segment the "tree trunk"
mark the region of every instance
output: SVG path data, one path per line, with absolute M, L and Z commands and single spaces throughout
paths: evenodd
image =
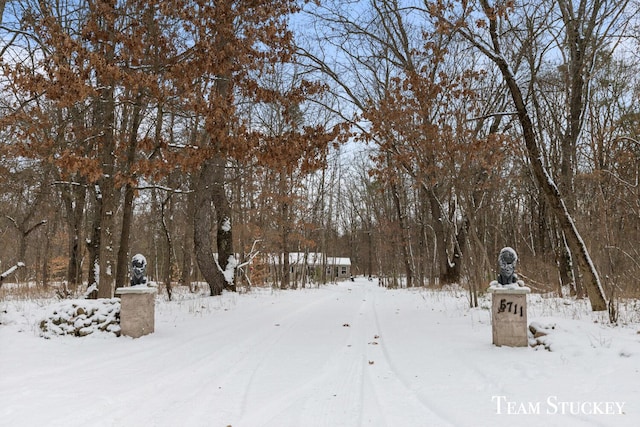
M 447 242 L 446 233 L 444 228 L 445 214 L 439 201 L 435 193 L 435 188 L 425 189 L 428 196 L 432 215 L 433 227 L 436 238 L 437 245 L 436 249 L 439 268 L 439 275 L 440 285 L 455 283 L 459 282 L 460 278 L 460 268 L 456 265 L 460 260 L 460 253 L 458 252 L 458 259 L 454 258 L 452 261 L 447 250 Z
M 117 255 L 115 288 L 125 287 L 128 282 L 128 274 L 130 238 L 133 216 L 133 204 L 135 196 L 135 192 L 134 187 L 136 178 L 135 173 L 130 179 L 125 186 L 120 241 Z M 127 174 L 131 174 L 131 169 L 135 161 L 138 144 L 138 133 L 142 118 L 141 113 L 142 94 L 139 93 L 134 104 L 131 116 L 125 168 Z M 162 110 L 159 106 L 156 120 L 161 123 L 162 117 Z M 158 131 L 156 128 L 156 138 L 159 138 Z
M 212 201 L 215 209 L 217 220 L 217 233 L 218 267 L 225 272 L 225 278 L 223 284 L 223 288 L 227 290 L 236 291 L 235 282 L 235 268 L 237 263 L 233 249 L 232 218 L 230 205 L 225 188 L 225 159 L 219 159 L 215 169 L 215 176 L 213 188 Z
M 403 262 L 405 267 L 406 283 L 407 288 L 413 287 L 414 268 L 413 263 L 413 258 L 410 241 L 408 225 L 406 222 L 406 217 L 403 212 L 398 191 L 398 187 L 396 183 L 392 182 L 391 187 L 392 196 L 398 219 L 398 225 L 400 228 L 400 239 L 403 257 Z
M 100 88 L 99 95 L 94 99 L 96 116 L 95 132 L 96 132 L 102 170 L 102 176 L 97 182 L 101 197 L 99 230 L 100 234 L 98 255 L 99 269 L 98 298 L 112 298 L 114 293 L 114 278 L 113 274 L 114 248 L 115 214 L 117 206 L 115 179 L 116 166 L 115 155 L 116 148 L 114 131 L 115 121 L 115 76 L 106 68 L 97 70 L 97 84 Z M 103 55 L 105 63 L 110 66 L 114 65 L 115 57 L 115 22 L 116 16 L 115 3 L 103 5 L 107 10 L 100 12 L 103 16 L 101 28 L 103 34 L 97 43 L 96 52 Z
M 566 70 L 567 110 L 569 114 L 567 127 L 561 139 L 561 160 L 558 187 L 565 200 L 568 212 L 573 215 L 576 211 L 575 189 L 574 184 L 576 163 L 577 143 L 583 124 L 583 115 L 585 107 L 585 80 L 584 73 L 589 72 L 586 54 L 587 43 L 591 42 L 592 33 L 584 34 L 582 26 L 584 22 L 574 16 L 573 7 L 570 2 L 563 1 L 557 1 L 561 11 L 567 34 L 565 42 L 569 52 L 568 66 Z M 573 286 L 572 291 L 579 295 L 581 286 L 579 275 L 571 261 L 574 257 L 568 245 L 564 244 L 560 246 L 560 274 L 564 282 Z
M 191 292 L 195 291 L 192 287 L 192 259 L 194 240 L 194 223 L 191 221 L 187 221 L 182 239 L 182 254 L 183 252 L 181 275 L 179 282 L 182 286 L 188 286 Z M 195 215 L 195 192 L 193 191 L 187 195 L 187 217 L 192 219 Z
M 95 187 L 93 193 L 95 201 L 91 230 L 91 237 L 87 244 L 89 254 L 88 255 L 89 267 L 88 288 L 92 287 L 96 288 L 87 296 L 90 298 L 95 300 L 98 296 L 97 287 L 100 279 L 99 276 L 100 267 L 99 262 L 99 254 L 101 233 L 100 232 L 100 221 L 101 203 L 102 199 L 100 196 L 99 189 Z
M 370 220 L 368 220 L 367 227 L 367 272 L 368 278 L 372 278 L 373 274 L 373 251 L 372 224 Z
M 67 272 L 66 276 L 68 284 L 75 287 L 82 283 L 82 273 L 81 256 L 82 250 L 81 246 L 82 238 L 81 234 L 86 200 L 86 186 L 81 182 L 77 183 L 73 182 L 68 185 L 64 185 L 61 191 L 62 198 L 65 208 L 68 231 L 68 257 Z
M 164 245 L 165 247 L 163 259 L 163 266 L 161 276 L 168 294 L 168 298 L 171 302 L 172 294 L 171 276 L 172 264 L 172 242 L 166 216 L 167 205 L 170 201 L 171 194 L 161 203 L 161 223 L 164 239 Z
M 117 288 L 126 286 L 128 282 L 129 250 L 130 244 L 130 233 L 133 217 L 133 211 L 134 189 L 129 183 L 125 186 L 125 190 L 121 230 L 120 241 L 117 257 L 117 266 L 115 287 Z
M 214 202 L 220 202 L 221 192 L 224 194 L 223 182 L 219 181 L 220 174 L 224 175 L 224 160 L 214 159 L 205 160 L 196 185 L 195 194 L 194 233 L 194 249 L 198 266 L 205 280 L 209 284 L 211 296 L 220 295 L 225 287 L 225 278 L 218 263 L 226 265 L 224 254 L 219 250 L 222 242 L 218 241 L 218 260 L 215 259 L 211 242 L 211 234 L 213 229 L 212 212 Z M 216 204 L 216 210 L 218 234 L 218 238 L 223 237 L 222 249 L 226 248 L 224 240 L 227 236 L 220 229 L 220 219 L 224 218 L 224 215 Z
M 99 182 L 100 193 L 102 198 L 100 214 L 100 235 L 98 256 L 100 269 L 99 273 L 98 294 L 98 298 L 112 298 L 114 293 L 113 286 L 113 266 L 114 252 L 113 247 L 114 241 L 113 236 L 114 230 L 114 215 L 116 208 L 116 192 L 114 180 L 115 162 L 113 151 L 115 147 L 112 132 L 105 129 L 105 133 L 111 135 L 106 135 L 102 138 L 101 147 L 103 151 L 103 176 Z M 113 123 L 113 105 L 107 107 L 106 117 L 112 117 L 109 123 Z
M 331 271 L 328 278 L 327 273 L 328 266 L 327 262 L 328 242 L 328 235 L 331 227 L 333 214 L 333 203 L 334 192 L 329 190 L 328 213 L 322 222 L 323 226 L 321 237 L 321 244 L 320 251 L 322 255 L 322 261 L 321 284 L 326 284 L 329 280 L 333 280 L 332 276 L 333 272 Z M 324 196 L 326 188 L 325 181 L 326 176 L 323 168 L 322 175 L 321 195 L 322 194 L 321 206 L 324 206 L 325 199 Z M 330 178 L 330 183 L 333 183 L 333 174 Z
M 42 257 L 42 287 L 47 288 L 49 284 L 49 278 L 50 266 L 49 266 L 51 243 L 51 235 L 55 233 L 49 226 L 45 234 L 45 239 Z
M 287 183 L 286 172 L 281 172 L 279 178 L 279 195 L 281 204 L 280 208 L 281 218 L 280 216 L 281 242 L 282 264 L 282 279 L 280 287 L 282 289 L 288 289 L 290 286 L 290 265 L 289 242 L 290 227 L 289 218 L 289 202 L 287 194 Z

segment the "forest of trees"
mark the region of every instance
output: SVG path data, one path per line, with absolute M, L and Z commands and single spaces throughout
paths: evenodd
M 595 310 L 604 310 L 613 297 L 639 295 L 640 259 L 640 111 L 639 2 L 632 0 L 447 1 L 443 0 L 274 1 L 238 0 L 22 0 L 2 1 L 0 97 L 0 271 L 22 260 L 27 266 L 16 274 L 41 286 L 64 281 L 73 289 L 94 287 L 93 297 L 111 297 L 115 287 L 127 285 L 130 256 L 142 252 L 149 261 L 148 275 L 165 286 L 205 281 L 214 295 L 241 284 L 262 285 L 267 278 L 263 255 L 314 252 L 351 258 L 353 273 L 381 277 L 388 286 L 438 286 L 457 283 L 468 288 L 472 298 L 495 277 L 497 253 L 509 245 L 519 254 L 519 274 L 533 290 L 587 296 Z M 284 257 L 275 287 L 292 288 L 305 285 L 289 275 L 288 256 Z

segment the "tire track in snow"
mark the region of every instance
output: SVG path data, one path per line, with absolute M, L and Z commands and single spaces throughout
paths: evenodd
M 242 322 L 232 322 L 224 317 L 228 315 L 233 316 L 233 312 L 216 312 L 204 318 L 212 321 L 212 329 L 203 335 L 202 328 L 197 328 L 200 334 L 192 334 L 187 323 L 184 336 L 173 332 L 166 337 L 158 326 L 155 334 L 138 340 L 123 339 L 116 343 L 108 340 L 110 346 L 116 345 L 117 349 L 110 348 L 107 354 L 98 356 L 102 372 L 110 372 L 107 381 L 121 385 L 121 392 L 113 396 L 86 397 L 86 409 L 75 411 L 71 421 L 67 414 L 60 418 L 60 424 L 68 421 L 72 425 L 83 425 L 95 423 L 95 407 L 101 407 L 100 412 L 107 413 L 120 425 L 135 425 L 135 419 L 149 420 L 151 413 L 154 420 L 153 425 L 163 426 L 164 416 L 179 411 L 189 415 L 184 420 L 191 425 L 218 425 L 224 420 L 237 419 L 242 412 L 242 402 L 247 398 L 239 395 L 231 401 L 239 403 L 233 407 L 221 408 L 215 401 L 226 393 L 238 394 L 239 389 L 246 394 L 252 373 L 259 368 L 260 359 L 256 359 L 256 354 L 262 354 L 264 348 L 279 340 L 293 325 L 292 319 L 333 295 L 319 293 L 315 299 L 302 298 L 303 303 L 295 311 L 283 316 L 277 300 L 270 305 L 259 303 L 259 309 L 252 312 L 242 311 Z M 87 382 L 102 383 L 106 380 L 91 364 L 97 362 L 94 355 L 87 364 L 79 368 L 86 373 Z M 128 381 L 129 377 L 140 373 L 135 370 L 159 373 L 150 384 L 133 384 Z M 114 370 L 110 366 L 131 365 L 131 371 Z M 185 362 L 167 367 L 162 360 L 180 360 Z M 64 371 L 79 370 L 78 366 L 60 368 Z M 139 396 L 149 396 L 141 404 Z M 177 341 L 167 346 L 167 339 Z M 223 329 L 216 326 L 217 321 L 221 322 Z M 283 326 L 275 327 L 279 321 Z
M 233 421 L 238 419 L 245 413 L 251 391 L 254 386 L 257 373 L 264 368 L 272 347 L 277 347 L 284 337 L 288 335 L 295 326 L 295 319 L 314 307 L 333 297 L 331 294 L 321 295 L 312 300 L 304 298 L 304 304 L 299 306 L 293 311 L 283 316 L 278 304 L 270 306 L 273 310 L 264 313 L 260 310 L 258 316 L 253 316 L 252 321 L 257 326 L 251 329 L 251 333 L 238 343 L 238 337 L 247 332 L 246 328 L 240 328 L 229 335 L 230 344 L 225 352 L 216 354 L 216 359 L 222 359 L 230 362 L 230 366 L 222 370 L 223 374 L 203 384 L 199 391 L 193 393 L 195 399 L 200 402 L 189 418 L 195 421 L 211 420 L 211 415 L 210 407 L 216 407 L 215 402 L 225 394 L 232 393 L 236 396 L 232 401 L 238 403 L 231 408 L 224 408 L 224 417 L 219 413 L 215 419 L 225 425 L 229 424 L 236 425 Z M 239 359 L 238 354 L 242 355 Z
M 382 426 L 414 425 L 449 426 L 454 424 L 444 416 L 435 412 L 432 405 L 425 404 L 407 382 L 398 377 L 399 372 L 390 361 L 389 355 L 385 351 L 384 336 L 376 338 L 381 332 L 380 323 L 375 308 L 376 297 L 387 290 L 381 290 L 368 284 L 353 287 L 355 296 L 360 302 L 350 324 L 350 333 L 346 341 L 352 345 L 337 353 L 328 363 L 332 368 L 325 372 L 324 378 L 318 385 L 318 390 L 344 390 L 332 399 L 327 398 L 323 400 L 310 396 L 305 403 L 302 417 L 296 425 L 333 426 L 341 425 L 346 426 L 371 425 Z
M 356 310 L 351 315 L 348 328 L 349 332 L 340 349 L 326 363 L 322 370 L 322 379 L 315 388 L 312 395 L 306 399 L 299 425 L 304 426 L 312 425 L 323 426 L 357 426 L 365 424 L 365 417 L 369 420 L 374 411 L 378 417 L 379 401 L 370 402 L 366 399 L 370 396 L 365 387 L 364 371 L 368 362 L 365 357 L 366 343 L 364 338 L 367 334 L 365 328 L 364 316 L 365 302 L 359 292 L 352 292 L 350 298 L 359 301 Z
M 399 292 L 389 291 L 389 295 L 378 294 L 377 297 L 398 298 L 405 311 L 387 311 L 375 309 L 375 322 L 381 329 L 382 339 L 388 337 L 387 344 L 381 348 L 383 356 L 404 386 L 412 391 L 419 400 L 444 422 L 450 425 L 464 425 L 463 419 L 458 413 L 447 411 L 451 406 L 448 402 L 460 395 L 469 392 L 470 388 L 479 394 L 487 397 L 486 408 L 494 408 L 495 404 L 490 397 L 494 395 L 510 395 L 504 391 L 500 378 L 487 374 L 487 370 L 465 357 L 468 350 L 476 349 L 480 346 L 485 346 L 487 351 L 491 351 L 491 345 L 481 338 L 474 337 L 474 341 L 469 341 L 469 336 L 459 333 L 458 329 L 449 325 L 440 325 L 441 321 L 450 323 L 452 310 L 442 309 L 442 301 L 430 298 L 417 299 L 415 311 L 406 311 L 408 307 L 405 300 L 416 296 L 405 290 Z M 419 358 L 418 353 L 407 351 L 412 344 L 412 340 L 426 340 L 430 344 Z M 415 324 L 419 329 L 403 335 L 402 330 Z M 375 306 L 391 310 L 391 305 L 383 302 Z M 408 359 L 397 358 L 397 354 L 410 356 Z M 454 378 L 459 378 L 455 383 L 450 381 Z M 448 335 L 442 335 L 444 330 Z M 480 389 L 477 384 L 483 384 Z
M 156 418 L 161 421 L 165 413 L 180 411 L 189 415 L 184 420 L 190 425 L 211 425 L 212 421 L 219 422 L 235 418 L 241 411 L 246 398 L 240 396 L 232 401 L 239 403 L 232 407 L 220 408 L 216 403 L 226 393 L 235 393 L 239 390 L 248 390 L 253 372 L 258 369 L 260 360 L 255 357 L 267 343 L 276 342 L 285 333 L 286 327 L 276 327 L 272 320 L 280 312 L 276 310 L 249 316 L 239 325 L 224 324 L 225 330 L 222 335 L 215 329 L 209 334 L 194 337 L 182 343 L 180 352 L 190 354 L 190 349 L 195 350 L 211 347 L 211 352 L 202 352 L 198 357 L 189 359 L 167 378 L 162 379 L 162 385 L 156 384 L 162 389 L 173 389 L 185 378 L 199 378 L 198 382 L 190 387 L 182 388 L 179 402 L 157 408 Z M 251 334 L 243 337 L 242 333 L 247 324 L 257 324 Z M 258 359 L 258 365 L 254 367 L 253 363 Z
M 242 402 L 240 410 L 240 414 L 244 414 L 246 410 L 248 399 L 251 389 L 254 384 L 257 372 L 264 367 L 266 358 L 269 354 L 268 348 L 277 346 L 278 342 L 282 340 L 284 336 L 294 328 L 296 324 L 293 320 L 314 307 L 324 303 L 326 299 L 333 298 L 333 295 L 327 295 L 322 298 L 304 306 L 298 308 L 293 312 L 288 314 L 276 323 L 278 328 L 277 336 L 275 340 L 271 339 L 272 338 L 263 340 L 261 345 L 255 346 L 263 350 L 262 351 L 258 363 L 251 367 L 251 372 L 242 398 Z
M 404 396 L 402 400 L 395 403 L 406 407 L 405 411 L 414 411 L 417 415 L 415 421 L 416 425 L 443 426 L 455 426 L 456 422 L 447 414 L 437 408 L 436 404 L 418 393 L 411 387 L 411 383 L 404 376 L 391 356 L 385 341 L 385 336 L 390 336 L 391 330 L 382 327 L 376 306 L 378 296 L 389 298 L 389 295 L 382 295 L 386 289 L 382 292 L 378 291 L 374 293 L 371 303 L 371 317 L 380 335 L 380 344 L 371 351 L 379 370 L 377 381 L 374 381 L 374 385 L 385 394 Z M 389 426 L 398 425 L 392 422 Z M 396 413 L 392 409 L 390 413 Z
M 347 344 L 352 341 L 353 327 L 357 322 L 359 304 L 355 306 L 355 316 L 353 306 L 354 296 L 345 289 L 345 292 L 332 292 L 330 298 L 315 306 L 313 311 L 306 310 L 300 317 L 292 334 L 284 338 L 289 340 L 302 336 L 307 336 L 307 352 L 313 351 L 314 337 L 318 335 L 318 341 L 324 345 L 330 342 L 332 348 L 318 349 L 325 357 L 312 359 L 310 363 L 316 362 L 318 368 L 305 383 L 282 392 L 269 401 L 255 408 L 240 421 L 239 426 L 268 425 L 354 425 L 352 421 L 347 424 L 336 424 L 335 411 L 342 412 L 342 420 L 347 416 L 340 408 L 343 402 L 352 411 L 354 405 L 359 406 L 360 393 L 344 398 L 343 388 L 355 384 L 358 389 L 362 389 L 359 368 L 361 362 L 350 361 L 345 369 L 344 356 L 351 351 Z M 329 335 L 331 340 L 321 339 Z M 277 349 L 273 347 L 272 352 L 277 353 Z
M 398 369 L 398 376 L 408 387 L 412 387 L 416 394 L 425 404 L 434 409 L 443 418 L 456 426 L 464 423 L 458 413 L 440 410 L 437 402 L 454 400 L 459 395 L 473 389 L 477 395 L 487 396 L 485 409 L 494 407 L 491 396 L 505 394 L 500 377 L 488 374 L 486 367 L 478 364 L 466 357 L 467 351 L 475 351 L 480 347 L 485 347 L 487 352 L 491 351 L 490 341 L 485 341 L 482 337 L 474 336 L 472 342 L 466 333 L 450 324 L 457 319 L 463 319 L 456 313 L 467 308 L 454 308 L 440 295 L 427 292 L 427 299 L 421 290 L 422 301 L 416 308 L 417 312 L 396 313 L 399 325 L 406 324 L 406 320 L 401 320 L 405 315 L 414 321 L 418 318 L 426 325 L 423 329 L 422 338 L 430 342 L 422 360 L 416 363 L 415 354 L 406 353 L 415 359 L 410 361 L 420 374 L 421 379 L 413 380 L 414 373 L 397 364 L 395 354 L 405 354 L 407 344 L 400 336 L 394 346 L 384 348 L 388 357 Z M 400 298 L 409 298 L 410 294 L 404 292 L 396 295 Z M 424 378 L 428 374 L 429 384 L 425 383 Z M 451 405 L 445 404 L 443 408 L 451 408 Z M 489 332 L 486 339 L 490 340 L 490 330 Z M 454 382 L 450 382 L 454 378 L 458 379 Z M 446 330 L 446 335 L 441 334 Z M 436 387 L 431 386 L 431 381 Z M 379 318 L 381 313 L 377 313 Z

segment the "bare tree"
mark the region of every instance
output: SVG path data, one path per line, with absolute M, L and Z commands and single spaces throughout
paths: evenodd
M 448 19 L 443 15 L 439 15 L 449 28 L 454 29 L 476 48 L 485 54 L 499 69 L 509 90 L 522 129 L 524 141 L 531 167 L 537 183 L 541 189 L 565 236 L 568 245 L 575 257 L 580 271 L 585 277 L 585 286 L 594 311 L 606 310 L 607 304 L 597 271 L 594 265 L 584 242 L 578 231 L 573 219 L 557 186 L 545 167 L 541 150 L 535 131 L 534 124 L 521 88 L 512 67 L 507 60 L 503 43 L 503 36 L 502 27 L 508 22 L 509 8 L 504 6 L 492 5 L 486 0 L 482 0 L 480 4 L 485 20 L 483 25 L 479 25 L 477 20 L 471 23 L 458 19 L 454 20 Z M 478 29 L 486 28 L 489 39 L 485 40 L 474 31 Z M 440 8 L 433 4 L 431 11 L 439 13 Z M 470 19 L 465 14 L 464 19 Z

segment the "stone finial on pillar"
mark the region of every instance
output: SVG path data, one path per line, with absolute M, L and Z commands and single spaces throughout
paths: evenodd
M 132 258 L 131 267 L 131 276 L 130 287 L 122 287 L 116 289 L 116 294 L 121 300 L 120 317 L 121 335 L 137 338 L 154 332 L 155 326 L 155 296 L 157 292 L 156 287 L 147 287 L 148 281 L 146 275 L 147 260 L 142 254 L 137 254 Z
M 145 257 L 141 254 L 137 254 L 132 258 L 131 267 L 132 269 L 131 276 L 130 286 L 146 285 L 147 283 L 146 271 L 147 261 Z
M 515 273 L 515 268 L 518 260 L 517 253 L 513 249 L 509 247 L 504 247 L 500 252 L 498 258 L 499 275 L 498 276 L 498 284 L 503 285 L 510 285 L 518 282 L 518 277 Z
M 514 249 L 505 246 L 500 252 L 498 259 L 499 274 L 498 279 L 491 282 L 488 292 L 492 294 L 492 326 L 493 344 L 497 346 L 503 346 L 524 347 L 528 345 L 527 304 L 526 296 L 531 290 L 516 276 L 515 269 L 518 257 Z

